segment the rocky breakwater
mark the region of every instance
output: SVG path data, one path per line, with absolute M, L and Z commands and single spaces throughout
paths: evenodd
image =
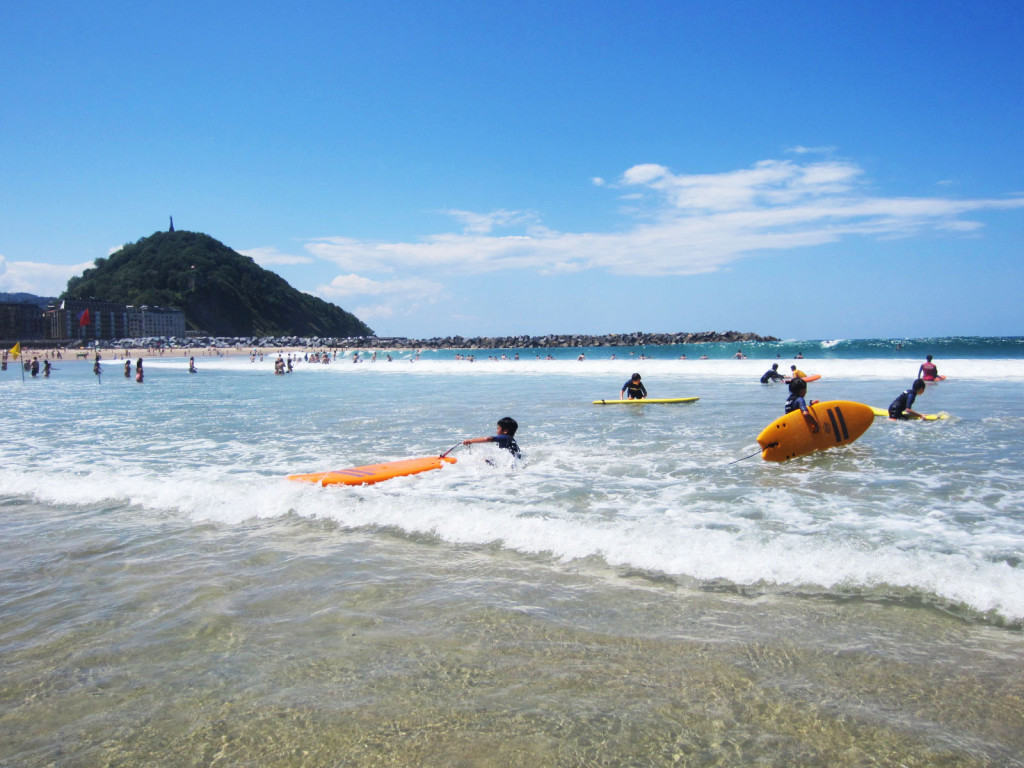
M 541 336 L 530 335 L 464 338 L 460 336 L 438 337 L 418 340 L 396 337 L 364 337 L 339 340 L 336 346 L 349 347 L 444 349 L 558 348 L 575 347 L 613 347 L 692 344 L 720 342 L 729 343 L 764 342 L 780 341 L 776 337 L 744 332 L 729 331 L 723 332 L 703 331 L 699 332 L 610 334 L 602 335 L 564 334 L 552 334 Z

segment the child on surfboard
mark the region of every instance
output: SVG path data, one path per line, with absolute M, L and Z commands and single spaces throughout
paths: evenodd
M 918 413 L 910 408 L 915 402 L 916 397 L 920 396 L 926 389 L 926 385 L 924 379 L 918 378 L 913 383 L 911 388 L 901 393 L 890 405 L 888 409 L 889 418 L 893 420 L 907 420 L 909 416 L 923 418 L 922 414 Z
M 785 405 L 785 413 L 787 414 L 798 409 L 802 412 L 807 423 L 816 434 L 819 430 L 819 425 L 816 419 L 810 411 L 804 397 L 807 391 L 807 383 L 801 378 L 795 378 L 789 382 L 789 389 L 790 393 Z M 817 401 L 812 400 L 810 405 L 814 405 Z
M 510 417 L 502 417 L 497 423 L 497 434 L 494 436 L 487 436 L 462 440 L 462 445 L 468 445 L 479 443 L 493 442 L 497 443 L 499 448 L 505 449 L 512 453 L 515 458 L 521 458 L 521 453 L 519 447 L 514 438 L 518 428 L 516 420 Z
M 633 373 L 631 377 L 622 387 L 620 391 L 620 399 L 624 399 L 628 390 L 628 399 L 643 399 L 647 397 L 647 391 L 641 380 L 641 375 L 638 373 Z

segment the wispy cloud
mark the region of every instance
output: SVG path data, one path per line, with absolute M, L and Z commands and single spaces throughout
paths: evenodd
M 463 231 L 431 235 L 414 242 L 367 241 L 335 236 L 306 242 L 306 251 L 356 273 L 383 273 L 430 268 L 434 274 L 524 270 L 545 273 L 598 269 L 630 275 L 684 275 L 713 271 L 756 252 L 781 251 L 831 243 L 850 236 L 905 237 L 928 231 L 969 232 L 982 225 L 965 217 L 975 212 L 1024 207 L 1024 196 L 1005 199 L 958 199 L 939 197 L 887 197 L 873 194 L 860 167 L 851 162 L 831 159 L 814 162 L 766 159 L 750 167 L 716 174 L 684 174 L 654 163 L 631 166 L 615 182 L 604 182 L 604 187 L 619 192 L 635 218 L 633 225 L 616 232 L 559 232 L 542 227 L 538 214 L 505 210 L 477 214 L 466 211 L 449 211 L 463 226 Z M 498 226 L 519 228 L 519 232 L 493 232 Z

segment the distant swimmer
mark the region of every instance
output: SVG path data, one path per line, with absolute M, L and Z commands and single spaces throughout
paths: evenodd
M 785 413 L 787 414 L 799 409 L 803 414 L 806 421 L 815 433 L 819 431 L 819 426 L 817 421 L 809 409 L 804 397 L 807 391 L 807 385 L 802 378 L 795 378 L 789 384 L 790 395 L 787 399 L 785 406 Z M 812 400 L 810 405 L 814 405 L 817 401 Z
M 775 381 L 785 381 L 785 377 L 778 372 L 778 363 L 774 363 L 771 368 L 763 374 L 760 380 L 760 383 L 765 384 Z
M 625 382 L 620 391 L 620 399 L 629 399 L 633 400 L 646 398 L 648 393 L 645 387 L 641 381 L 641 375 L 638 373 L 633 373 L 630 379 Z M 624 396 L 628 393 L 628 398 Z
M 926 362 L 922 363 L 917 374 L 918 378 L 926 382 L 932 381 L 936 381 L 940 379 L 936 365 L 932 362 L 933 356 L 930 354 L 926 356 Z
M 197 369 L 195 365 L 194 357 L 190 357 L 189 364 L 189 373 L 197 373 Z
M 515 419 L 511 417 L 502 417 L 497 423 L 497 434 L 493 436 L 489 436 L 466 439 L 462 441 L 462 445 L 469 445 L 479 443 L 493 442 L 498 444 L 498 447 L 509 451 L 516 458 L 521 458 L 521 451 L 515 439 L 515 435 L 518 429 L 518 425 Z
M 124 378 L 131 378 L 131 361 L 126 358 L 124 366 Z
M 901 393 L 890 405 L 888 409 L 889 418 L 895 420 L 906 420 L 910 416 L 921 418 L 922 415 L 911 409 L 917 397 L 921 395 L 926 389 L 925 381 L 919 377 L 913 383 L 911 388 Z
M 742 350 L 737 350 L 737 351 L 734 356 L 735 359 L 746 359 L 746 357 Z

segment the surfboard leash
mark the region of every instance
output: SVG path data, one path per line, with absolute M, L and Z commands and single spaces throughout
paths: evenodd
M 778 446 L 779 443 L 777 441 L 767 445 L 760 449 L 756 452 L 749 455 L 733 461 L 728 463 L 726 466 L 730 466 L 741 461 L 748 459 L 761 454 L 765 450 Z

